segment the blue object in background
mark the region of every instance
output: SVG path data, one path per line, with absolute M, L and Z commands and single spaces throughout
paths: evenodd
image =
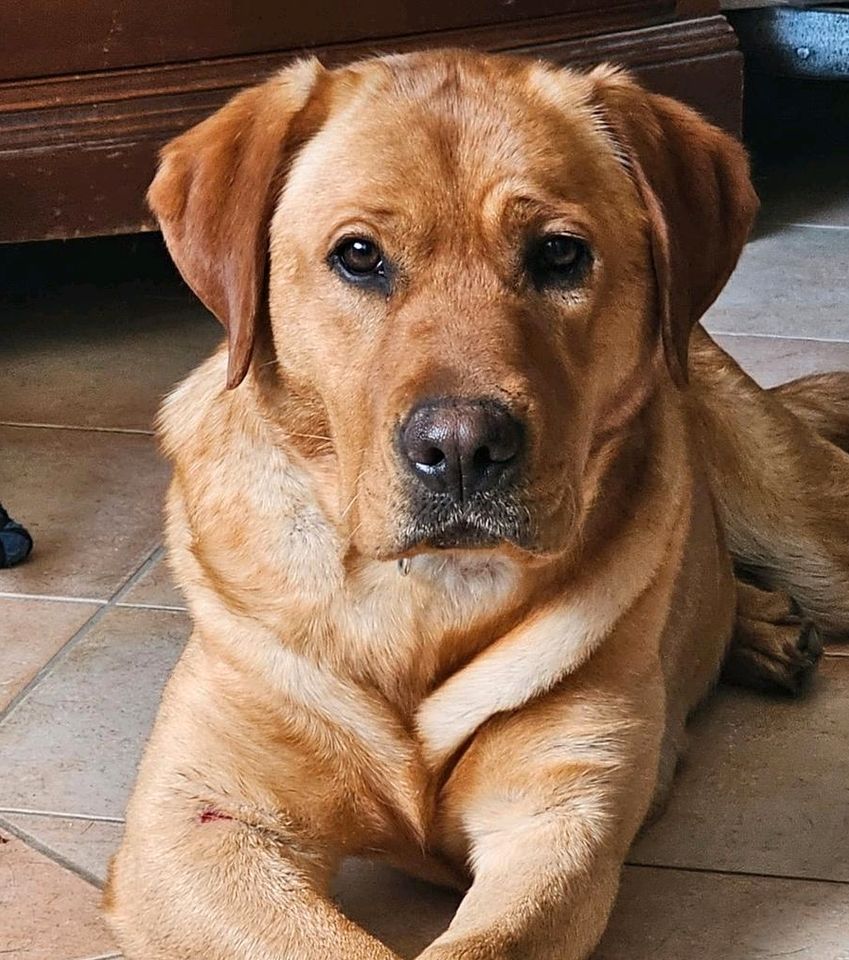
M 31 552 L 33 545 L 32 538 L 26 529 L 18 523 L 11 519 L 5 510 L 0 504 L 0 568 L 10 567 L 24 560 Z

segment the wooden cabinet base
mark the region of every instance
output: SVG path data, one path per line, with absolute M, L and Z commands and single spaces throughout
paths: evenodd
M 240 88 L 260 80 L 304 50 L 219 58 L 0 83 L 0 242 L 130 233 L 154 228 L 143 200 L 159 148 L 166 140 L 210 113 Z M 725 128 L 739 133 L 741 115 L 742 61 L 733 31 L 721 15 L 636 26 L 619 15 L 593 14 L 592 29 L 572 15 L 504 25 L 417 35 L 411 39 L 318 47 L 313 50 L 325 63 L 334 64 L 380 51 L 447 45 L 506 50 L 582 67 L 607 60 L 633 68 L 650 87 L 689 102 Z

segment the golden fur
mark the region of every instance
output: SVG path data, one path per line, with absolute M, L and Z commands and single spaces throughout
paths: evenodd
M 757 207 L 741 146 L 675 101 L 647 93 L 625 74 L 603 67 L 584 75 L 524 60 L 445 51 L 376 59 L 329 72 L 303 61 L 247 92 L 167 147 L 150 196 L 172 253 L 188 282 L 227 328 L 228 343 L 165 401 L 160 435 L 175 469 L 167 507 L 170 557 L 194 619 L 195 631 L 167 687 L 129 808 L 125 841 L 113 864 L 106 900 L 111 923 L 128 960 L 390 960 L 392 952 L 340 915 L 326 891 L 341 858 L 366 851 L 428 878 L 468 889 L 452 924 L 421 960 L 578 960 L 590 954 L 606 925 L 627 850 L 645 817 L 660 807 L 683 745 L 685 718 L 715 682 L 736 627 L 727 667 L 737 680 L 795 686 L 818 654 L 805 618 L 835 635 L 847 627 L 846 440 L 849 405 L 844 378 L 762 392 L 696 325 L 735 266 Z M 399 465 L 394 437 L 406 413 L 424 398 L 494 397 L 528 424 L 522 482 L 503 509 L 500 539 L 483 549 L 438 549 L 413 535 L 409 474 Z M 528 236 L 547 230 L 579 234 L 594 251 L 589 277 L 579 288 L 553 293 L 523 281 L 517 253 Z M 401 278 L 390 296 L 373 296 L 340 281 L 326 259 L 336 239 L 365 232 L 391 253 Z M 734 581 L 732 561 L 757 585 Z

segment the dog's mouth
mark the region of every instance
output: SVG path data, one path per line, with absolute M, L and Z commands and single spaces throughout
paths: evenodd
M 529 511 L 515 498 L 495 498 L 482 495 L 460 504 L 448 497 L 433 497 L 415 506 L 400 538 L 400 554 L 406 554 L 425 550 L 490 549 L 503 545 L 510 545 L 531 551 L 536 541 L 536 532 Z

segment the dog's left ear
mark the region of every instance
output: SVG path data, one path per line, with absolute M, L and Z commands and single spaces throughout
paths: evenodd
M 227 388 L 238 386 L 249 368 L 259 316 L 264 308 L 269 223 L 280 184 L 279 174 L 287 156 L 307 135 L 297 124 L 323 70 L 317 60 L 304 60 L 285 69 L 266 82 L 241 93 L 207 119 L 169 143 L 162 152 L 160 166 L 148 193 L 148 201 L 160 223 L 169 251 L 186 282 L 226 328 L 229 347 Z
M 626 73 L 603 65 L 588 74 L 593 87 L 593 101 L 641 195 L 648 217 L 656 281 L 662 341 L 669 370 L 678 385 L 686 383 L 688 347 L 692 328 L 718 296 L 733 271 L 749 233 L 759 205 L 751 182 L 748 159 L 743 145 L 676 100 L 645 91 Z

